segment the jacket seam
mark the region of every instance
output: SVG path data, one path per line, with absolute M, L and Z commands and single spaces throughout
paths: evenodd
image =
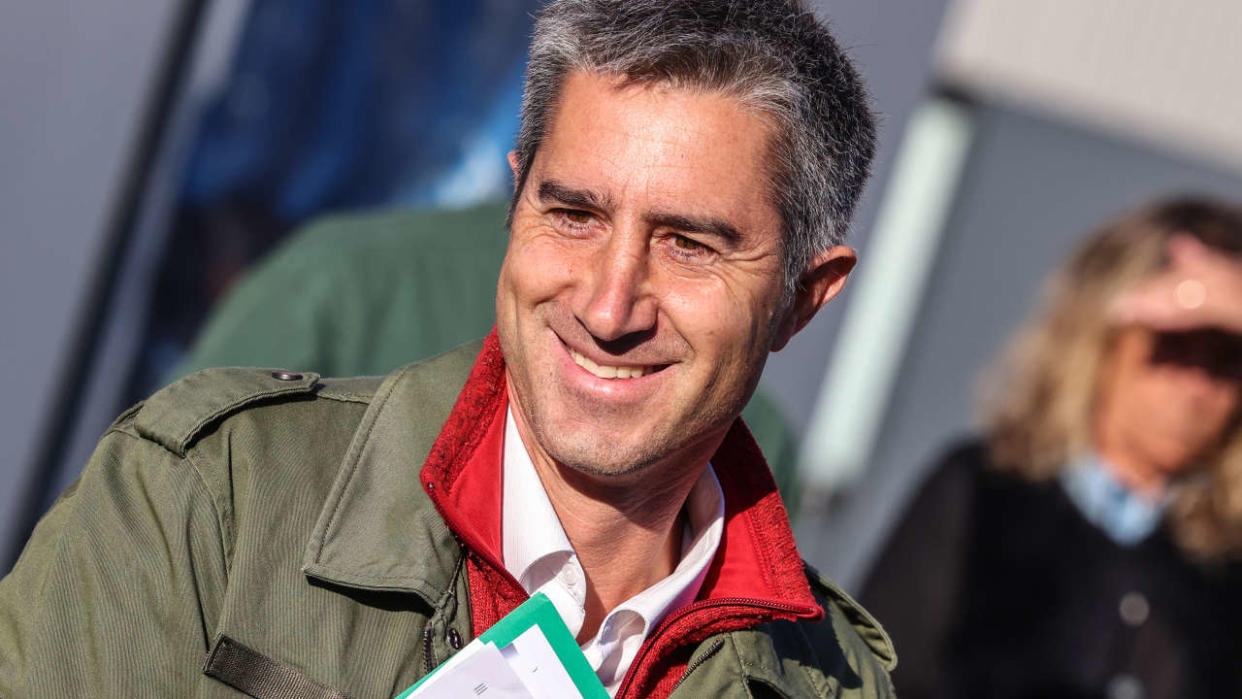
M 175 452 L 160 443 L 141 435 L 130 433 L 117 427 L 108 430 L 105 436 L 114 432 L 134 440 L 139 443 L 149 445 L 172 456 L 178 461 L 189 465 L 189 469 L 193 474 L 192 480 L 196 483 L 198 488 L 205 492 L 207 496 L 207 500 L 210 504 L 226 566 L 226 573 L 230 572 L 232 559 L 232 554 L 225 531 L 231 532 L 232 528 L 225 522 L 215 493 L 208 484 L 199 467 L 187 452 L 183 455 Z
M 221 547 L 224 557 L 226 576 L 231 574 L 233 556 L 232 543 L 234 539 L 233 526 L 224 520 L 222 509 L 217 501 L 217 495 L 208 484 L 197 461 L 188 452 L 180 459 L 188 464 L 194 473 L 195 479 L 208 496 L 208 501 L 211 503 Z M 230 482 L 232 477 L 230 472 Z
M 371 393 L 336 392 L 334 391 L 322 390 L 315 393 L 318 397 L 339 402 L 357 403 L 366 405 L 370 403 L 375 395 Z
M 132 440 L 141 445 L 147 445 L 172 456 L 179 462 L 190 463 L 190 469 L 193 473 L 192 482 L 198 484 L 189 486 L 204 491 L 211 508 L 224 561 L 226 584 L 231 571 L 231 556 L 222 534 L 223 520 L 211 490 L 196 467 L 186 456 L 180 455 L 157 442 L 138 434 L 134 434 L 122 429 L 120 425 L 115 425 L 107 430 L 101 438 L 100 443 L 106 438 L 114 433 Z M 207 619 L 200 616 L 205 639 L 210 643 L 211 634 L 215 629 L 207 629 Z M 66 542 L 63 530 L 56 543 L 56 549 L 58 554 Z M 41 589 L 38 601 L 43 604 L 43 593 Z M 186 555 L 191 555 L 188 549 Z
M 350 574 L 350 579 L 364 583 L 371 582 L 404 581 L 414 580 L 429 587 L 437 587 L 427 580 L 420 577 L 416 578 L 409 575 L 394 575 L 388 576 L 362 575 Z M 333 569 L 326 566 L 321 565 L 317 565 L 307 571 L 328 571 Z
M 247 394 L 205 415 L 190 426 L 180 435 L 176 437 L 176 443 L 181 451 L 188 451 L 191 445 L 206 426 L 224 417 L 238 412 L 243 407 L 277 397 L 289 395 L 306 395 L 311 392 L 309 387 L 299 385 L 290 387 L 275 388 Z
M 216 534 L 222 556 L 224 568 L 224 585 L 227 590 L 232 571 L 232 551 L 229 545 L 230 537 L 226 537 L 224 533 L 226 525 L 210 488 L 205 481 L 197 466 L 186 457 L 182 457 L 182 461 L 189 462 L 194 474 L 193 480 L 197 483 L 197 487 L 205 491 L 212 510 L 216 527 Z M 208 628 L 208 620 L 201 607 L 198 617 L 204 635 L 204 639 L 209 645 L 213 636 L 219 628 Z M 218 625 L 222 619 L 218 616 L 214 621 Z M 192 552 L 187 549 L 186 556 L 193 556 Z M 222 608 L 219 613 L 224 614 Z
M 115 430 L 120 431 L 120 426 L 133 421 L 137 413 L 141 410 L 145 403 L 143 402 L 138 402 L 120 413 L 106 432 Z

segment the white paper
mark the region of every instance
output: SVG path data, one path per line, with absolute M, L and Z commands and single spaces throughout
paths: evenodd
M 525 631 L 501 651 L 502 656 L 535 699 L 578 699 L 581 695 L 539 626 L 535 625 Z
M 484 699 L 541 699 L 531 694 L 494 644 L 480 642 L 476 640 L 448 661 L 410 696 L 420 699 L 471 699 L 476 697 Z

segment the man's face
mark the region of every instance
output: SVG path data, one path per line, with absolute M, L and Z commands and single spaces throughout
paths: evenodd
M 498 334 L 506 359 L 511 401 L 541 450 L 563 465 L 597 475 L 627 474 L 658 462 L 696 456 L 717 444 L 754 389 L 783 314 L 781 220 L 770 199 L 767 157 L 769 122 L 727 96 L 659 86 L 619 86 L 611 78 L 580 72 L 567 76 L 555 116 L 517 200 L 497 297 Z

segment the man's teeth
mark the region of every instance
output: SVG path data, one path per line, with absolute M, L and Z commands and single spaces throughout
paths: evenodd
M 638 378 L 650 372 L 647 367 L 637 366 L 624 367 L 618 366 L 600 365 L 570 348 L 569 352 L 572 358 L 577 364 L 598 377 L 608 379 L 619 379 Z

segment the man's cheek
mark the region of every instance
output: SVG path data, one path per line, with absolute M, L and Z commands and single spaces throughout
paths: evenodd
M 723 349 L 727 345 L 746 344 L 754 337 L 756 329 L 767 328 L 765 321 L 770 321 L 770 311 L 754 303 L 756 299 L 719 293 L 717 289 L 692 288 L 673 290 L 661 295 L 661 306 L 673 320 L 681 334 L 692 341 Z
M 583 266 L 578 252 L 567 246 L 550 241 L 532 243 L 524 247 L 515 267 L 515 281 L 520 288 L 533 290 L 552 288 L 562 285 L 573 279 Z

